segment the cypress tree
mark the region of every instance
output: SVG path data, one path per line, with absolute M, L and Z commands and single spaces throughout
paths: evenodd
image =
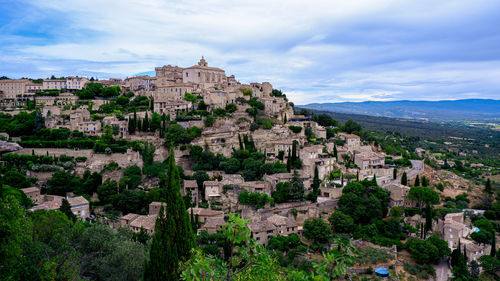
M 71 210 L 71 206 L 66 198 L 63 198 L 62 203 L 62 204 L 59 209 L 59 210 L 67 216 L 70 220 L 75 221 L 76 221 L 77 217 L 76 216 Z
M 319 195 L 320 182 L 319 175 L 318 167 L 316 166 L 315 166 L 313 182 L 312 183 L 312 188 L 313 194 L 318 195 Z
M 291 163 L 293 168 L 295 168 L 296 158 L 297 160 L 297 141 L 295 140 L 293 141 L 292 150 L 292 156 Z
M 145 117 L 143 121 L 143 125 L 142 127 L 143 131 L 147 132 L 148 130 L 149 132 L 149 125 L 150 127 L 148 115 L 146 111 Z
M 397 168 L 394 168 L 393 171 L 393 179 L 396 179 L 397 177 L 398 172 Z
M 493 234 L 493 235 L 491 247 L 490 256 L 495 257 L 496 253 L 496 235 L 494 231 Z
M 287 162 L 286 164 L 288 172 L 292 171 L 291 170 L 292 165 L 291 164 L 291 153 L 289 149 L 288 153 Z
M 156 223 L 150 255 L 150 259 L 146 264 L 145 269 L 144 280 L 178 280 L 179 274 L 179 262 L 189 259 L 191 249 L 194 245 L 194 239 L 192 229 L 182 196 L 180 192 L 181 182 L 178 169 L 175 164 L 175 158 L 173 148 L 171 148 L 168 166 L 167 175 L 162 177 L 162 181 L 165 182 L 166 210 L 161 207 Z
M 359 170 L 357 170 L 356 179 L 358 182 L 359 180 Z
M 136 131 L 137 123 L 137 116 L 135 106 L 134 108 L 133 123 L 134 123 L 133 128 L 134 128 L 134 132 Z
M 415 179 L 415 183 L 414 186 L 420 186 L 420 182 L 419 175 L 417 175 Z
M 287 116 L 285 113 L 284 118 L 284 124 L 288 123 L 287 122 Z
M 333 155 L 336 159 L 338 162 L 338 153 L 337 149 L 336 144 L 334 144 L 334 148 Z
M 137 124 L 137 131 L 140 131 L 138 132 L 142 131 L 142 121 L 139 119 L 136 124 Z
M 407 180 L 407 176 L 406 172 L 403 172 L 401 180 L 401 184 L 403 185 L 407 185 L 408 181 Z

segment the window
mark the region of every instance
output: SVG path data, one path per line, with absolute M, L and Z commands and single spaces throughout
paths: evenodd
M 450 234 L 450 238 L 453 239 L 453 234 Z

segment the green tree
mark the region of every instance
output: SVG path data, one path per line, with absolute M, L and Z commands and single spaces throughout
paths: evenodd
M 330 226 L 320 218 L 316 218 L 312 219 L 309 219 L 304 222 L 303 233 L 304 237 L 310 240 L 317 242 L 327 242 L 330 236 L 331 232 Z
M 484 255 L 479 258 L 480 265 L 482 269 L 483 268 L 484 271 L 492 275 L 496 275 L 496 272 L 500 271 L 500 260 L 497 259 L 497 258 L 489 256 L 490 255 Z
M 488 178 L 486 181 L 484 191 L 484 193 L 491 195 L 493 194 L 491 182 L 492 181 Z
M 144 278 L 146 280 L 177 280 L 179 276 L 179 262 L 189 259 L 190 251 L 194 245 L 194 239 L 188 213 L 187 213 L 182 196 L 180 192 L 181 186 L 181 181 L 178 169 L 175 163 L 174 149 L 171 146 L 167 174 L 163 179 L 166 185 L 166 210 L 161 207 L 156 223 L 150 254 L 150 258 L 146 264 Z
M 401 179 L 401 184 L 403 185 L 407 185 L 408 183 L 407 176 L 406 172 L 403 172 Z
M 8 196 L 5 198 L 0 198 L 0 279 L 5 280 L 15 280 L 12 275 L 13 273 L 13 269 L 22 257 L 24 243 L 28 242 L 29 244 L 31 238 L 28 231 L 31 229 L 30 221 L 27 216 L 25 210 L 20 205 L 16 198 L 12 196 Z
M 439 197 L 438 193 L 430 188 L 426 187 L 414 186 L 416 187 L 411 187 L 407 197 L 412 200 L 416 201 L 417 202 L 420 209 L 424 209 L 422 208 L 427 205 L 428 206 L 439 203 Z
M 212 127 L 215 123 L 215 118 L 213 116 L 209 115 L 205 117 L 204 123 L 205 127 Z
M 75 214 L 71 211 L 71 206 L 66 198 L 63 198 L 62 203 L 59 209 L 61 212 L 65 214 L 68 218 L 74 222 L 77 218 Z
M 420 179 L 418 174 L 415 179 L 415 182 L 414 186 L 420 186 Z
M 352 120 L 348 120 L 340 129 L 345 132 L 350 134 L 354 132 L 360 132 L 362 128 L 361 127 L 358 123 Z
M 312 185 L 311 184 L 313 195 L 314 193 L 317 197 L 320 193 L 320 186 L 321 182 L 319 178 L 319 173 L 317 165 L 316 167 L 315 165 L 314 174 Z
M 353 218 L 348 215 L 345 214 L 338 210 L 335 210 L 329 218 L 330 225 L 334 233 L 353 233 L 356 227 Z
M 227 103 L 225 110 L 230 113 L 232 113 L 236 111 L 237 110 L 237 106 L 233 103 L 229 103 L 228 105 Z
M 303 201 L 304 199 L 304 185 L 302 179 L 300 179 L 300 175 L 298 174 L 297 170 L 294 170 L 293 174 L 292 179 L 290 182 L 291 186 L 290 192 L 290 196 L 291 200 L 298 201 Z
M 169 126 L 166 130 L 164 134 L 165 140 L 165 144 L 167 147 L 171 146 L 175 146 L 186 141 L 187 133 L 186 131 L 182 126 L 177 124 L 174 124 Z

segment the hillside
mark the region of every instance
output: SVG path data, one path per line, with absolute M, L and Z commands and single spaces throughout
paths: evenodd
M 400 101 L 392 101 L 382 102 L 378 101 L 356 102 L 330 103 L 315 103 L 298 106 L 304 108 L 332 112 L 378 116 L 404 118 L 453 121 L 469 121 L 500 120 L 500 100 L 478 99 L 465 99 L 463 100 L 423 101 L 410 101 L 406 100 Z

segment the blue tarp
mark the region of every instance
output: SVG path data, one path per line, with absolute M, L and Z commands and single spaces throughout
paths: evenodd
M 384 277 L 388 277 L 389 275 L 389 271 L 385 269 L 381 268 L 377 269 L 375 269 L 375 273 L 379 276 Z

